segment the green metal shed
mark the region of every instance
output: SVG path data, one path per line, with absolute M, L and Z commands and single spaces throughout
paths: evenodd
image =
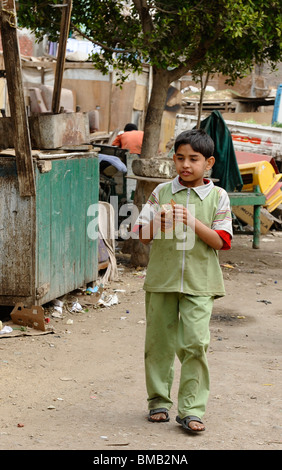
M 98 271 L 98 241 L 87 236 L 87 226 L 91 220 L 87 213 L 89 206 L 98 203 L 99 183 L 99 166 L 97 153 L 91 152 L 61 153 L 57 152 L 41 152 L 33 157 L 36 192 L 34 196 L 24 197 L 20 195 L 15 156 L 0 154 L 0 305 L 14 305 L 18 302 L 23 302 L 26 306 L 40 305 L 96 280 Z

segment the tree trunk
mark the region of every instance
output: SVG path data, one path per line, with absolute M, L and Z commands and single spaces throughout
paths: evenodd
M 165 70 L 153 70 L 153 80 L 151 96 L 149 102 L 145 120 L 144 133 L 144 138 L 142 146 L 141 158 L 158 158 L 159 140 L 161 128 L 161 123 L 170 81 L 168 72 Z M 149 245 L 144 245 L 137 239 L 131 239 L 130 243 L 131 263 L 135 266 L 147 266 L 149 255 Z M 152 191 L 156 187 L 157 183 L 154 183 L 137 180 L 137 184 L 134 199 L 134 204 L 140 213 L 143 204 L 145 204 Z
M 138 238 L 129 238 L 126 243 L 126 249 L 131 255 L 130 261 L 133 266 L 147 266 L 148 262 L 150 249 L 150 245 L 145 245 L 140 242 Z M 156 187 L 157 183 L 148 182 L 144 181 L 138 181 L 135 192 L 134 202 L 137 206 L 136 201 L 141 205 L 139 212 L 142 208 L 142 205 L 146 203 L 150 195 L 154 189 Z
M 209 73 L 208 71 L 204 80 L 203 75 L 201 75 L 200 84 L 201 84 L 200 101 L 198 111 L 197 126 L 196 126 L 198 130 L 200 127 L 201 117 L 202 113 L 204 96 L 206 88 L 209 78 Z
M 147 110 L 144 128 L 144 140 L 142 145 L 141 158 L 153 158 L 158 156 L 160 132 L 161 130 L 161 123 L 169 86 L 170 83 L 168 71 L 164 70 L 157 70 L 153 68 L 153 79 L 151 95 Z

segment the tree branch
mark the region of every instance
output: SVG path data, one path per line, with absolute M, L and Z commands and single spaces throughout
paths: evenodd
M 205 41 L 201 44 L 199 46 L 195 51 L 191 58 L 186 62 L 185 62 L 176 68 L 170 71 L 171 82 L 176 80 L 180 78 L 189 70 L 196 66 L 203 58 L 205 54 L 211 47 L 219 37 L 222 31 L 222 26 L 218 23 L 215 27 L 215 32 L 213 36 L 209 41 Z
M 147 0 L 133 0 L 135 7 L 139 14 L 143 32 L 146 34 L 151 33 L 154 29 L 153 22 L 151 16 L 149 12 L 151 7 L 150 6 L 147 2 Z
M 125 49 L 113 48 L 106 45 L 105 44 L 93 39 L 84 33 L 76 26 L 71 21 L 71 27 L 76 31 L 83 37 L 91 42 L 96 45 L 99 46 L 105 50 L 110 52 L 126 53 L 131 53 L 134 51 L 131 49 Z

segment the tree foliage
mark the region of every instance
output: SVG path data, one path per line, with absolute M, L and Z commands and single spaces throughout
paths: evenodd
M 158 142 L 157 128 L 160 128 L 161 118 L 169 85 L 190 70 L 195 75 L 220 72 L 229 78 L 231 83 L 248 71 L 253 65 L 267 62 L 273 66 L 281 60 L 282 40 L 282 0 L 195 0 L 134 0 L 130 1 L 116 0 L 73 0 L 71 30 L 79 32 L 85 37 L 100 47 L 100 51 L 93 54 L 92 59 L 95 67 L 107 74 L 110 63 L 120 72 L 120 76 L 124 78 L 129 70 L 140 71 L 143 63 L 151 64 L 153 72 L 153 91 L 149 105 L 145 123 L 144 152 L 152 157 L 156 152 L 156 145 L 151 146 L 153 137 Z M 39 40 L 46 34 L 54 41 L 59 36 L 62 0 L 19 0 L 18 5 L 18 16 L 19 24 L 30 28 Z
M 135 0 L 131 1 L 115 0 L 73 0 L 71 28 L 82 33 L 86 37 L 101 47 L 101 52 L 93 55 L 93 60 L 96 66 L 106 72 L 110 62 L 122 70 L 128 69 L 139 70 L 142 62 L 147 62 L 157 69 L 169 69 L 172 79 L 192 64 L 193 69 L 217 69 L 234 79 L 243 71 L 253 63 L 267 62 L 274 64 L 281 59 L 282 41 L 282 6 L 280 0 L 247 0 L 218 0 L 214 1 L 206 0 L 201 1 L 197 0 L 182 1 L 176 0 Z M 52 40 L 56 40 L 59 34 L 62 0 L 24 0 L 18 2 L 18 17 L 19 23 L 32 29 L 39 40 L 46 33 Z

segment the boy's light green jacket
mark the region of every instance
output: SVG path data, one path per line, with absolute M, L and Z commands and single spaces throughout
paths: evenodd
M 191 295 L 220 297 L 225 295 L 223 278 L 217 251 L 210 247 L 197 236 L 192 229 L 188 228 L 182 224 L 178 224 L 173 231 L 166 233 L 159 232 L 152 243 L 144 286 L 145 290 L 153 292 L 177 292 L 186 293 Z M 194 188 L 185 188 L 176 181 L 159 185 L 152 194 L 147 204 L 154 206 L 154 210 L 164 204 L 169 203 L 173 199 L 177 204 L 181 204 L 188 208 L 193 215 L 208 227 L 218 230 L 224 230 L 232 234 L 232 223 L 228 197 L 226 192 L 221 188 L 214 186 L 211 181 L 203 186 Z

